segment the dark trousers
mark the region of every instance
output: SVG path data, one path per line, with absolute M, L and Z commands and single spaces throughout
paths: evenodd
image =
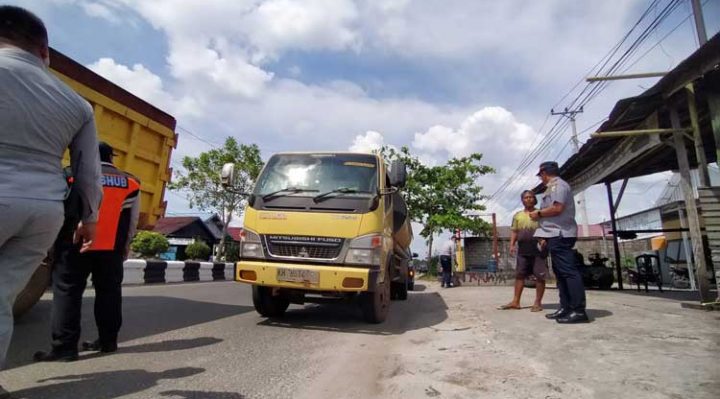
M 578 266 L 573 248 L 577 238 L 554 237 L 547 240 L 548 249 L 552 260 L 553 271 L 556 275 L 561 307 L 567 310 L 584 312 L 586 305 L 585 291 L 581 271 Z
M 450 269 L 445 270 L 445 268 L 442 272 L 442 286 L 450 286 L 452 283 L 452 274 Z
M 121 286 L 123 278 L 123 254 L 119 251 L 93 251 L 80 254 L 77 245 L 66 243 L 56 243 L 55 260 L 53 274 L 52 346 L 56 350 L 77 350 L 81 331 L 81 319 L 82 297 L 90 274 L 92 279 L 95 290 L 94 315 L 101 344 L 117 343 L 117 335 L 122 323 Z

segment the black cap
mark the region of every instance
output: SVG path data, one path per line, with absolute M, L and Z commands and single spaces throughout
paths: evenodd
M 549 173 L 556 175 L 559 173 L 559 166 L 557 162 L 553 161 L 547 161 L 540 164 L 539 170 L 537 174 L 538 177 L 543 171 Z
M 108 143 L 104 142 L 100 142 L 99 145 L 99 150 L 100 158 L 101 162 L 112 162 L 113 156 L 118 155 L 114 153 L 114 149 Z

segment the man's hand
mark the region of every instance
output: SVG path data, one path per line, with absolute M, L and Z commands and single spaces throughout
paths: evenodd
M 97 224 L 96 222 L 86 223 L 80 222 L 75 232 L 74 237 L 74 244 L 82 243 L 79 253 L 83 253 L 89 250 L 95 238 L 96 234 L 96 228 Z
M 509 254 L 514 257 L 517 252 L 517 249 L 515 245 L 511 245 L 509 250 Z
M 539 212 L 540 211 L 533 211 L 529 213 L 529 217 L 533 220 L 536 221 L 540 219 Z
M 543 239 L 538 239 L 538 249 L 540 252 L 544 252 L 546 248 L 547 244 L 547 240 Z

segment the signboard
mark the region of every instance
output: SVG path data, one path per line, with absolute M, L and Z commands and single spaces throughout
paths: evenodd
M 182 246 L 186 246 L 192 244 L 195 240 L 191 238 L 168 238 L 168 241 L 170 245 Z

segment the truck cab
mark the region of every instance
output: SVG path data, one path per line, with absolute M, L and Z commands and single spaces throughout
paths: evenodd
M 252 285 L 254 307 L 262 316 L 279 318 L 291 303 L 322 302 L 338 300 L 356 301 L 360 304 L 365 320 L 372 323 L 381 323 L 387 316 L 391 298 L 407 299 L 408 265 L 413 255 L 409 249 L 412 233 L 405 203 L 399 193 L 406 180 L 405 165 L 395 161 L 390 169 L 379 155 L 353 153 L 324 152 L 320 153 L 279 153 L 271 157 L 258 177 L 254 190 L 248 197 L 240 248 L 240 261 L 236 264 L 235 281 Z M 224 169 L 226 182 L 232 182 L 232 171 Z

